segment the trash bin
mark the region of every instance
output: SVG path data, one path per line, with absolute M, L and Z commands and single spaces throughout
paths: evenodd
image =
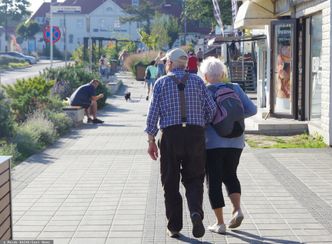
M 135 66 L 136 76 L 136 80 L 139 81 L 144 81 L 145 73 L 145 72 L 147 65 L 146 65 L 142 63 L 137 63 Z
M 118 61 L 116 59 L 112 59 L 110 62 L 110 75 L 114 75 L 117 71 L 118 67 Z

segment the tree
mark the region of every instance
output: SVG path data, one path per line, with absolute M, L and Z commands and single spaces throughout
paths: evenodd
M 155 15 L 156 8 L 150 1 L 146 0 L 142 0 L 139 5 L 140 6 L 130 6 L 125 9 L 128 14 L 130 14 L 130 16 L 122 17 L 120 19 L 121 23 L 134 22 L 138 22 L 142 24 L 143 24 L 143 28 L 146 33 L 150 35 L 151 27 L 151 20 L 152 20 L 154 15 Z
M 27 23 L 22 23 L 17 27 L 16 32 L 17 34 L 25 40 L 32 39 L 34 39 L 34 37 L 37 33 L 41 31 L 40 25 L 37 23 L 32 21 Z
M 36 44 L 35 35 L 42 30 L 39 24 L 35 22 L 31 21 L 27 23 L 22 23 L 19 25 L 18 26 L 16 30 L 17 35 L 23 39 L 24 40 L 34 40 L 35 45 L 36 47 Z M 31 50 L 28 50 L 29 54 Z
M 28 0 L 1 0 L 0 3 L 0 25 L 4 25 L 5 27 L 5 36 L 7 41 L 8 39 L 8 24 L 9 20 L 18 21 L 20 21 L 26 17 L 29 16 L 30 13 L 27 8 L 28 8 L 30 4 Z
M 149 34 L 147 33 L 143 30 L 139 30 L 140 38 L 141 36 L 141 41 L 150 49 L 151 49 L 155 50 L 157 46 L 158 40 L 159 37 L 155 34 Z
M 175 18 L 171 16 L 166 15 L 162 15 L 158 13 L 157 12 L 153 20 L 152 28 L 151 33 L 156 36 L 158 36 L 158 41 L 157 46 L 160 50 L 161 49 L 165 47 L 170 48 L 178 37 L 178 29 L 179 31 L 178 24 L 178 20 Z
M 185 3 L 185 11 L 184 13 L 187 19 L 196 20 L 200 20 L 206 22 L 206 21 L 212 24 L 213 26 L 216 25 L 216 21 L 213 12 L 213 5 L 212 0 L 207 1 L 205 0 L 186 0 Z M 224 24 L 227 25 L 231 24 L 232 20 L 231 0 L 218 0 L 219 5 L 222 19 Z
M 166 26 L 167 31 L 169 38 L 169 42 L 168 44 L 170 49 L 172 47 L 174 43 L 177 39 L 179 36 L 179 28 L 178 19 L 174 17 L 170 16 Z

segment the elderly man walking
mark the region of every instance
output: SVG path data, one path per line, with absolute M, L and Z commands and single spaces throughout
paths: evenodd
M 170 237 L 179 237 L 179 233 L 183 226 L 183 218 L 182 197 L 179 191 L 179 186 L 180 178 L 186 190 L 186 196 L 193 226 L 192 232 L 194 237 L 198 238 L 204 236 L 205 230 L 202 222 L 204 215 L 202 207 L 203 197 L 203 185 L 205 170 L 205 145 L 204 126 L 212 120 L 216 110 L 215 102 L 206 88 L 202 79 L 195 74 L 189 74 L 185 72 L 188 59 L 187 55 L 182 49 L 176 48 L 168 52 L 165 57 L 167 75 L 160 78 L 156 81 L 148 113 L 147 124 L 145 131 L 148 135 L 148 153 L 153 160 L 157 160 L 158 156 L 158 149 L 155 140 L 158 130 L 157 124 L 159 120 L 159 126 L 162 133 L 158 143 L 160 151 L 160 161 L 161 181 L 164 191 L 166 214 L 168 221 L 167 232 Z

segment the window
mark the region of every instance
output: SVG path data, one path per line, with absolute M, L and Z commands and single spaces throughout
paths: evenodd
M 132 6 L 139 6 L 139 0 L 132 0 Z
M 121 24 L 120 26 L 120 22 L 118 18 L 117 20 L 115 20 L 113 25 L 115 29 L 116 28 L 120 28 Z
M 74 39 L 74 38 L 73 34 L 70 34 L 69 37 L 69 43 L 72 44 Z
M 76 24 L 77 29 L 78 28 L 82 28 L 83 26 L 83 20 L 81 19 L 77 19 Z

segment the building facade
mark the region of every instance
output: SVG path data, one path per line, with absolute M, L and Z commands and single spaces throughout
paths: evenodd
M 266 41 L 257 44 L 259 48 L 258 55 L 258 104 L 263 114 L 269 113 L 270 116 L 291 119 L 308 122 L 309 133 L 317 133 L 323 136 L 326 143 L 332 146 L 332 108 L 331 104 L 332 100 L 331 53 L 332 44 L 331 17 L 331 0 L 326 0 L 246 0 L 240 7 L 235 25 L 236 28 L 265 29 Z
M 136 22 L 121 23 L 119 18 L 129 16 L 124 10 L 122 5 L 117 3 L 121 1 L 104 0 L 88 1 L 80 0 L 74 1 L 68 0 L 62 3 L 53 2 L 53 6 L 77 6 L 81 7 L 81 13 L 75 13 L 66 14 L 60 13 L 53 13 L 52 20 L 52 24 L 59 27 L 61 34 L 60 40 L 55 45 L 62 53 L 65 49 L 69 52 L 73 52 L 78 46 L 83 45 L 83 39 L 87 37 L 100 37 L 120 39 L 126 39 L 135 41 L 139 39 L 139 36 L 137 31 L 138 23 Z M 39 10 L 31 18 L 42 26 L 48 25 L 50 21 L 50 3 L 43 3 Z M 45 48 L 45 41 L 42 32 L 36 35 L 37 40 L 37 51 L 40 52 Z M 136 4 L 136 0 L 131 4 Z

